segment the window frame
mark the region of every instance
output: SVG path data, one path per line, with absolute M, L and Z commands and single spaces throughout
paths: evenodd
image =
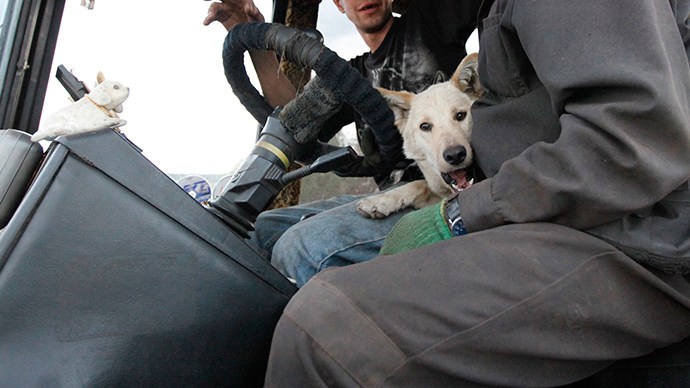
M 0 124 L 2 129 L 16 129 L 33 134 L 38 129 L 60 26 L 66 0 L 8 0 L 0 40 Z

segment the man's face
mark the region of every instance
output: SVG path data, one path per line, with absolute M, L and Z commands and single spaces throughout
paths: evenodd
M 367 33 L 374 33 L 380 31 L 392 17 L 392 0 L 334 0 L 334 2 L 341 12 L 345 13 L 359 31 Z

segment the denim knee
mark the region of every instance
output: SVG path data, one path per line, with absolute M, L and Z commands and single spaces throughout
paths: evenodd
M 316 239 L 309 237 L 309 230 L 306 230 L 302 225 L 298 224 L 285 231 L 277 241 L 273 247 L 271 258 L 271 264 L 286 276 L 296 281 L 299 288 L 318 271 L 319 265 L 322 259 L 319 255 L 315 254 L 315 249 Z

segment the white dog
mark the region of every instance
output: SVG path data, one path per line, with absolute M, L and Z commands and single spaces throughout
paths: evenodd
M 125 125 L 126 121 L 114 115 L 110 111 L 121 113 L 123 109 L 122 104 L 129 96 L 129 88 L 115 81 L 104 81 L 95 87 L 89 94 L 77 101 L 57 111 L 44 119 L 39 129 L 30 139 L 35 142 L 44 139 L 52 139 L 58 136 L 88 132 L 108 128 L 115 128 Z
M 370 196 L 359 201 L 357 205 L 358 211 L 367 218 L 383 218 L 406 207 L 412 206 L 417 209 L 438 203 L 441 199 L 466 188 L 471 184 L 466 168 L 471 165 L 473 158 L 470 140 L 472 130 L 471 105 L 484 94 L 479 84 L 477 69 L 477 53 L 466 57 L 457 68 L 450 81 L 432 86 L 418 95 L 407 92 L 394 92 L 383 89 L 379 89 L 393 111 L 395 116 L 395 124 L 403 138 L 403 149 L 406 156 L 416 161 L 425 178 L 374 196 Z

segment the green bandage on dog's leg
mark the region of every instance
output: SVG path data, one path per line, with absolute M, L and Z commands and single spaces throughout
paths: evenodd
M 430 206 L 407 214 L 396 224 L 388 236 L 383 245 L 380 252 L 381 255 L 391 255 L 401 253 L 427 245 L 436 242 L 451 238 L 452 235 L 444 219 L 441 209 L 441 204 Z

